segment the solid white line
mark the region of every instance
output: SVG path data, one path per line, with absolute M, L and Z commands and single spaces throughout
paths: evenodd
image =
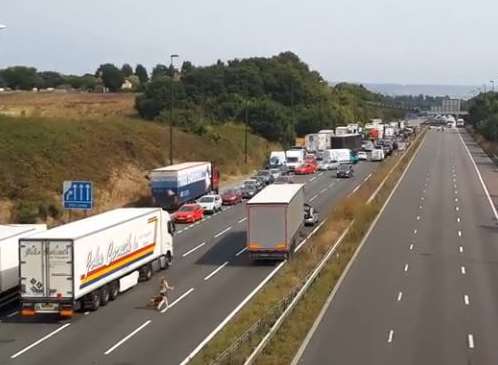
M 468 346 L 470 349 L 474 349 L 474 347 L 475 347 L 473 334 L 468 334 Z
M 108 355 L 112 352 L 118 347 L 128 340 L 152 322 L 150 321 L 152 320 L 148 320 L 145 322 L 139 327 L 132 332 L 117 343 L 106 351 L 106 352 L 103 354 Z
M 392 343 L 394 334 L 394 331 L 391 329 L 389 332 L 387 341 L 388 343 Z
M 195 290 L 192 288 L 190 289 L 174 301 L 167 307 L 162 310 L 161 309 L 161 313 L 165 313 L 165 312 L 173 307 L 182 300 Z
M 399 303 L 402 299 L 403 294 L 401 291 L 398 293 L 397 300 Z
M 359 185 L 353 189 L 352 193 L 356 193 L 359 189 L 361 185 Z
M 409 267 L 409 265 L 407 264 L 405 264 L 404 271 L 407 272 Z
M 195 247 L 188 251 L 183 254 L 182 257 L 185 257 L 194 252 L 206 244 L 206 242 L 203 242 L 201 243 Z
M 463 253 L 463 246 L 459 246 L 459 252 L 462 253 Z
M 284 260 L 258 284 L 258 286 L 245 298 L 243 300 L 224 320 L 209 334 L 199 344 L 179 365 L 184 365 L 188 363 L 196 354 L 200 352 L 205 345 L 218 333 L 222 330 L 227 323 L 234 317 L 247 302 L 251 300 L 268 281 L 284 266 L 287 261 Z
M 222 231 L 218 233 L 214 236 L 214 238 L 218 238 L 219 237 L 230 230 L 231 230 L 232 227 L 230 226 L 228 227 Z
M 247 247 L 244 248 L 237 253 L 236 254 L 235 256 L 239 257 L 237 256 L 239 256 L 247 250 Z
M 311 202 L 314 200 L 318 197 L 318 194 L 315 195 L 308 201 Z
M 496 220 L 498 221 L 498 213 L 496 208 L 490 195 L 486 185 L 485 184 L 480 172 L 470 152 L 470 151 L 464 141 L 460 132 L 459 130 L 458 133 L 461 141 L 464 146 L 471 161 L 477 174 L 482 187 L 484 191 Z
M 70 323 L 67 323 L 40 339 L 16 353 L 9 358 L 14 359 L 31 349 L 36 346 L 53 336 L 61 331 L 70 325 Z
M 409 250 L 413 250 L 414 246 L 414 244 L 410 244 L 409 249 Z
M 363 181 L 364 182 L 368 181 L 372 175 L 374 173 L 370 173 Z
M 466 306 L 470 305 L 469 295 L 468 297 L 468 295 L 464 295 L 464 301 L 465 305 L 468 305 Z
M 466 270 L 465 266 L 461 266 L 461 274 L 464 275 L 466 274 Z
M 211 277 L 215 275 L 227 265 L 229 264 L 229 261 L 227 261 L 224 263 L 204 278 L 205 281 L 209 280 Z
M 247 217 L 243 218 L 238 221 L 239 224 L 245 222 L 247 219 Z

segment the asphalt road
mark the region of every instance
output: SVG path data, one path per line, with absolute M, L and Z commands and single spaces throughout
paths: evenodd
M 0 364 L 121 364 L 152 364 L 178 364 L 187 357 L 196 346 L 274 270 L 276 264 L 252 264 L 244 250 L 246 236 L 245 205 L 241 204 L 227 209 L 194 225 L 180 227 L 175 238 L 175 263 L 166 273 L 168 280 L 175 288 L 170 299 L 171 306 L 164 314 L 145 306 L 149 299 L 158 292 L 160 275 L 156 275 L 151 281 L 139 285 L 96 312 L 80 314 L 70 321 L 60 323 L 57 319 L 35 320 L 24 320 L 13 311 L 2 316 L 0 326 Z M 326 212 L 337 199 L 348 194 L 372 172 L 376 163 L 363 162 L 355 167 L 356 175 L 351 179 L 336 179 L 334 172 L 319 173 L 313 176 L 296 177 L 296 182 L 306 183 L 305 192 L 308 201 L 321 212 Z
M 431 130 L 413 163 L 365 243 L 308 343 L 298 364 L 339 364 L 343 365 L 378 364 L 415 364 L 482 365 L 498 363 L 497 339 L 498 333 L 498 228 L 490 205 L 462 140 L 456 130 L 441 132 Z

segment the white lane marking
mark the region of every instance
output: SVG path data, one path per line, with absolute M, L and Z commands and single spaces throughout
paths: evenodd
M 191 226 L 187 226 L 182 230 L 185 231 L 191 228 Z
M 183 231 L 183 229 L 178 231 L 177 230 L 176 234 L 181 234 Z
M 354 193 L 358 191 L 361 185 L 356 186 L 353 190 L 352 193 Z
M 33 348 L 61 331 L 71 325 L 69 324 L 71 323 L 67 323 L 40 339 L 16 353 L 9 358 L 14 359 Z
M 173 307 L 190 294 L 194 291 L 194 288 L 192 288 L 190 289 L 179 297 L 174 301 L 167 307 L 162 310 L 161 309 L 161 313 L 165 313 L 165 312 Z
M 239 224 L 245 222 L 247 219 L 247 217 L 243 218 L 238 221 Z
M 465 305 L 468 305 L 466 306 L 470 305 L 470 303 L 469 296 L 465 294 L 464 297 L 464 301 Z
M 458 206 L 455 208 L 457 212 L 458 210 L 459 212 L 460 208 Z
M 457 185 L 455 183 L 454 185 L 454 189 L 457 189 Z
M 407 272 L 409 267 L 409 265 L 407 264 L 405 264 L 404 271 Z
M 314 181 L 314 179 L 315 181 L 317 177 L 314 177 L 309 180 L 310 183 Z
M 203 242 L 201 243 L 190 250 L 186 252 L 181 256 L 184 257 L 185 257 L 189 255 L 205 245 L 206 243 L 207 242 Z
M 461 220 L 460 217 L 457 217 L 457 221 L 459 224 Z
M 458 190 L 455 190 L 454 193 L 456 195 L 458 195 Z
M 463 246 L 459 246 L 459 252 L 462 253 L 463 253 Z
M 145 322 L 140 326 L 113 346 L 107 350 L 107 351 L 103 354 L 108 355 L 112 352 L 118 347 L 128 340 L 132 337 L 151 323 L 151 320 L 148 320 Z
M 91 313 L 88 311 L 83 313 L 85 314 L 83 315 L 87 316 Z
M 237 256 L 239 256 L 246 251 L 247 251 L 247 247 L 244 248 L 237 253 L 236 254 L 235 256 L 239 257 Z
M 318 197 L 318 194 L 315 195 L 308 201 L 311 202 L 314 200 Z
M 425 194 L 426 193 L 426 189 L 423 189 L 423 194 Z
M 240 310 L 244 305 L 254 297 L 269 280 L 285 265 L 287 261 L 284 260 L 258 284 L 258 286 L 242 300 L 242 301 L 220 324 L 199 343 L 199 344 L 179 365 L 185 365 L 192 360 L 193 357 L 202 350 L 207 343 L 218 333 L 222 330 L 225 326 Z
M 231 230 L 232 227 L 230 226 L 228 227 L 222 231 L 218 233 L 213 237 L 216 238 L 217 238 L 224 234 L 230 230 Z
M 321 190 L 320 193 L 325 193 L 327 190 L 327 188 L 325 188 Z
M 392 343 L 394 334 L 394 331 L 391 329 L 389 332 L 387 341 L 388 343 Z
M 314 228 L 312 232 L 303 240 L 298 244 L 294 250 L 294 253 L 298 252 L 302 247 L 308 240 L 308 239 L 316 233 L 316 231 L 318 231 L 325 222 L 327 220 L 323 220 L 318 226 Z
M 11 318 L 18 314 L 18 311 L 14 311 L 16 312 L 11 313 L 6 316 L 7 318 Z
M 470 349 L 474 349 L 474 347 L 475 347 L 473 334 L 468 334 L 468 346 Z
M 221 265 L 208 275 L 203 279 L 206 281 L 208 280 L 215 275 L 227 265 L 229 264 L 229 261 L 227 261 Z
M 418 222 L 420 220 L 420 216 L 418 216 L 416 218 Z
M 317 175 L 320 176 L 321 176 L 325 173 L 323 172 L 321 172 Z
M 417 232 L 417 229 L 414 229 L 414 234 L 417 234 L 418 230 Z
M 455 198 L 454 201 L 457 202 L 459 201 L 458 198 Z
M 461 274 L 464 275 L 466 274 L 466 270 L 465 266 L 461 266 Z
M 462 231 L 460 230 L 459 229 L 457 233 L 460 238 L 462 235 Z
M 413 250 L 414 246 L 414 244 L 410 244 L 409 249 L 409 250 Z
M 421 199 L 423 202 L 425 198 L 422 196 Z
M 372 175 L 374 173 L 370 173 L 363 181 L 364 182 L 368 181 Z
M 399 303 L 402 299 L 403 294 L 401 291 L 398 293 L 397 300 Z
M 422 205 L 419 205 L 419 209 L 422 209 Z

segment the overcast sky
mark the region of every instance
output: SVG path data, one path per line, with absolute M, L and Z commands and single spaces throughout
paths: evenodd
M 330 81 L 466 84 L 481 84 L 494 78 L 498 80 L 498 1 L 494 0 L 299 0 L 87 0 L 83 1 L 61 0 L 2 0 L 0 11 L 0 23 L 9 27 L 0 31 L 0 67 L 11 65 L 32 65 L 44 70 L 55 70 L 66 73 L 92 72 L 103 62 L 143 64 L 149 67 L 157 63 L 168 63 L 170 53 L 176 53 L 198 65 L 207 65 L 216 61 L 253 56 L 270 56 L 290 49 Z

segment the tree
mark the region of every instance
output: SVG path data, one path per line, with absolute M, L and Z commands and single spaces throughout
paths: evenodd
M 46 71 L 44 72 L 39 72 L 38 75 L 40 79 L 41 83 L 40 82 L 39 87 L 44 88 L 55 88 L 65 83 L 65 81 L 64 77 L 60 74 L 56 72 L 50 71 Z
M 7 68 L 3 72 L 3 78 L 7 86 L 12 89 L 30 90 L 36 86 L 40 84 L 40 79 L 37 73 L 36 68 L 21 66 L 16 66 Z
M 194 68 L 194 67 L 190 61 L 184 61 L 181 68 L 181 73 L 184 75 L 191 72 Z
M 149 79 L 148 74 L 146 69 L 143 65 L 139 64 L 138 64 L 135 69 L 135 74 L 139 79 L 141 84 L 145 84 Z
M 158 64 L 153 68 L 152 72 L 151 77 L 152 80 L 157 79 L 161 77 L 168 76 L 168 67 L 162 64 Z
M 125 79 L 122 72 L 115 65 L 107 63 L 109 64 L 104 64 L 99 67 L 97 71 L 97 76 L 101 78 L 104 85 L 107 88 L 112 92 L 119 91 Z
M 141 116 L 146 119 L 153 119 L 159 116 L 162 110 L 171 108 L 173 101 L 176 109 L 181 109 L 187 107 L 187 96 L 182 83 L 165 77 L 154 79 L 146 85 L 143 95 L 137 96 L 135 107 Z
M 133 70 L 131 66 L 128 64 L 126 63 L 122 65 L 121 71 L 122 73 L 125 78 L 129 77 L 129 76 L 133 75 Z

